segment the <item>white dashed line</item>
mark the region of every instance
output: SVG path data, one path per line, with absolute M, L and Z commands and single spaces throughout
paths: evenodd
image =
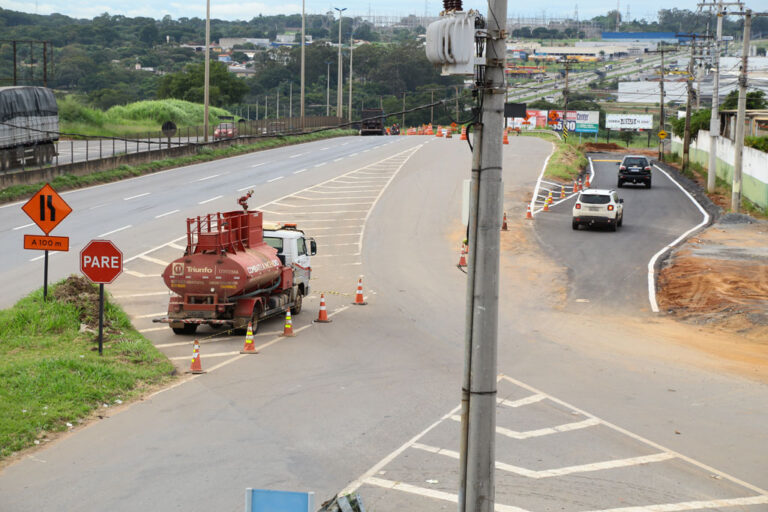
M 292 155 L 288 157 L 290 159 L 297 158 L 307 154 L 308 153 L 300 153 L 298 154 Z
M 256 187 L 256 185 L 250 185 L 236 190 L 238 191 L 239 192 L 240 192 L 252 189 Z
M 224 196 L 220 195 L 200 202 L 197 204 L 200 205 L 204 204 L 214 201 L 223 197 Z
M 27 224 L 13 228 L 11 229 L 14 231 L 26 228 L 35 225 L 34 223 L 31 223 Z
M 177 213 L 181 210 L 175 209 L 177 210 L 174 210 L 160 214 L 155 216 L 155 219 L 161 218 L 175 213 Z
M 266 164 L 268 162 L 264 162 L 260 163 L 251 165 L 251 168 L 254 168 L 259 167 Z
M 198 182 L 204 181 L 217 177 L 221 176 L 221 174 L 216 174 L 205 177 L 195 180 Z
M 344 159 L 344 157 L 342 157 L 334 159 L 334 162 L 338 162 Z
M 295 170 L 293 174 L 299 174 L 307 171 L 309 169 L 305 168 L 303 169 L 301 169 L 296 171 Z
M 40 260 L 44 258 L 46 254 L 42 254 L 42 255 L 35 257 L 29 260 L 31 262 Z M 59 253 L 58 251 L 50 251 L 49 253 L 49 257 L 51 257 Z
M 149 192 L 145 192 L 147 193 L 144 193 L 128 197 L 122 198 L 126 201 L 146 196 L 151 194 Z
M 316 168 L 321 167 L 327 164 L 327 162 L 321 162 L 323 163 L 316 164 L 314 167 Z
M 284 176 L 281 176 L 274 178 L 267 181 L 267 183 L 271 183 L 282 179 L 284 178 Z
M 115 233 L 128 229 L 132 227 L 132 225 L 127 225 L 116 229 L 99 235 L 98 234 L 96 238 L 102 238 Z
M 324 151 L 330 149 L 329 147 L 324 147 L 326 148 L 321 148 L 320 151 Z

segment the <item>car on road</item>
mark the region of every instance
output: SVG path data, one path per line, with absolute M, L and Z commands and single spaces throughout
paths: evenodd
M 221 139 L 233 138 L 238 136 L 238 132 L 236 124 L 232 122 L 228 122 L 224 123 L 220 123 L 214 131 L 214 140 Z
M 581 225 L 588 226 L 598 225 L 603 226 L 608 226 L 613 232 L 623 224 L 623 218 L 624 200 L 618 196 L 615 190 L 592 189 L 588 189 L 581 192 L 572 210 L 572 228 L 577 231 Z
M 619 164 L 617 188 L 621 188 L 626 183 L 631 183 L 635 184 L 640 183 L 644 184 L 647 188 L 651 188 L 652 180 L 651 163 L 647 157 L 640 155 L 626 155 Z

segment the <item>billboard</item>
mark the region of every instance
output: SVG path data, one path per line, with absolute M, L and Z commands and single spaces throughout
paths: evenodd
M 599 111 L 576 111 L 575 124 L 574 132 L 579 133 L 597 133 L 599 129 Z M 571 111 L 569 113 L 568 119 L 570 120 Z
M 606 114 L 606 128 L 616 130 L 638 130 L 653 129 L 653 116 L 644 114 Z

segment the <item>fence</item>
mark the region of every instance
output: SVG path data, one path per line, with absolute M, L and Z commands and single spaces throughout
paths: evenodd
M 742 154 L 743 168 L 742 173 L 742 196 L 763 208 L 768 208 L 768 153 L 744 146 Z M 717 162 L 715 175 L 731 184 L 733 177 L 735 149 L 734 142 L 725 137 L 716 137 L 716 144 Z M 707 168 L 710 148 L 710 136 L 708 131 L 700 130 L 696 140 L 691 142 L 690 151 L 690 159 Z M 673 136 L 671 152 L 682 155 L 682 140 Z

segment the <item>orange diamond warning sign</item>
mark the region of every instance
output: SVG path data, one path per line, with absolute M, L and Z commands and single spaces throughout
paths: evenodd
M 21 208 L 42 230 L 47 235 L 73 210 L 50 185 L 46 184 Z

